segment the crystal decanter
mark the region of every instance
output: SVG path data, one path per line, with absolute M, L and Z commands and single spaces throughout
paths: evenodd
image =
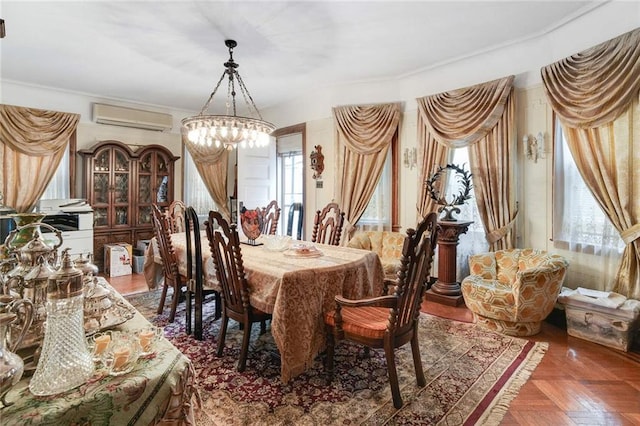
M 43 347 L 36 371 L 29 385 L 30 391 L 35 395 L 41 396 L 58 394 L 72 389 L 86 382 L 92 375 L 94 371 L 94 363 L 86 343 L 83 314 L 84 308 L 83 278 L 82 272 L 74 267 L 66 248 L 63 252 L 61 268 L 49 278 L 47 289 L 47 317 Z

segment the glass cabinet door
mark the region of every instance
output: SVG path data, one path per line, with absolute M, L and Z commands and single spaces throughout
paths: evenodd
M 113 153 L 114 163 L 112 179 L 112 202 L 113 210 L 110 224 L 114 227 L 121 227 L 129 225 L 131 202 L 130 185 L 131 163 L 129 155 L 125 152 L 115 147 Z
M 171 180 L 172 172 L 172 160 L 164 153 L 159 150 L 152 150 L 142 154 L 138 161 L 138 172 L 137 176 L 138 190 L 138 207 L 136 225 L 152 225 L 152 205 L 155 204 L 166 210 L 172 200 L 172 193 L 173 189 Z

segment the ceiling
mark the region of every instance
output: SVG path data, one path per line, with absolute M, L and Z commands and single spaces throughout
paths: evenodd
M 200 110 L 222 74 L 228 55 L 224 40 L 230 37 L 238 41 L 233 57 L 240 66 L 238 70 L 259 109 L 276 106 L 298 95 L 322 88 L 358 82 L 382 81 L 405 77 L 515 42 L 539 36 L 596 7 L 599 1 L 355 1 L 351 2 L 329 1 L 135 1 L 28 1 L 0 0 L 0 17 L 5 20 L 6 37 L 0 41 L 0 77 L 5 80 L 61 89 L 100 97 L 186 110 Z M 226 94 L 224 86 L 214 100 L 214 110 Z

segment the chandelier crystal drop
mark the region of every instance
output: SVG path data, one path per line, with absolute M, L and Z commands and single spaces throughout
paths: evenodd
M 198 115 L 182 119 L 182 133 L 187 135 L 187 140 L 193 144 L 203 147 L 213 147 L 218 148 L 223 146 L 230 150 L 238 147 L 259 147 L 268 145 L 271 133 L 275 130 L 275 126 L 263 119 L 237 70 L 238 65 L 233 58 L 233 50 L 238 44 L 233 40 L 226 40 L 225 44 L 229 50 L 229 60 L 224 63 L 225 69 L 216 86 Z M 225 115 L 208 115 L 207 111 L 213 100 L 213 98 L 226 75 L 228 79 L 228 89 Z M 236 87 L 242 95 L 250 114 L 256 117 L 237 116 L 236 111 Z

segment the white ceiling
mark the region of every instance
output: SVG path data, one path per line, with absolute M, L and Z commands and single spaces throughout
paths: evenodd
M 285 2 L 257 1 L 48 1 L 0 0 L 0 17 L 5 20 L 6 37 L 0 41 L 0 77 L 6 80 L 55 88 L 115 99 L 187 110 L 199 110 L 222 74 L 228 53 L 223 41 L 229 37 L 238 41 L 233 58 L 240 64 L 239 71 L 259 109 L 278 105 L 291 98 L 318 88 L 356 82 L 397 79 L 515 42 L 538 36 L 563 24 L 597 6 L 596 1 L 292 1 Z

